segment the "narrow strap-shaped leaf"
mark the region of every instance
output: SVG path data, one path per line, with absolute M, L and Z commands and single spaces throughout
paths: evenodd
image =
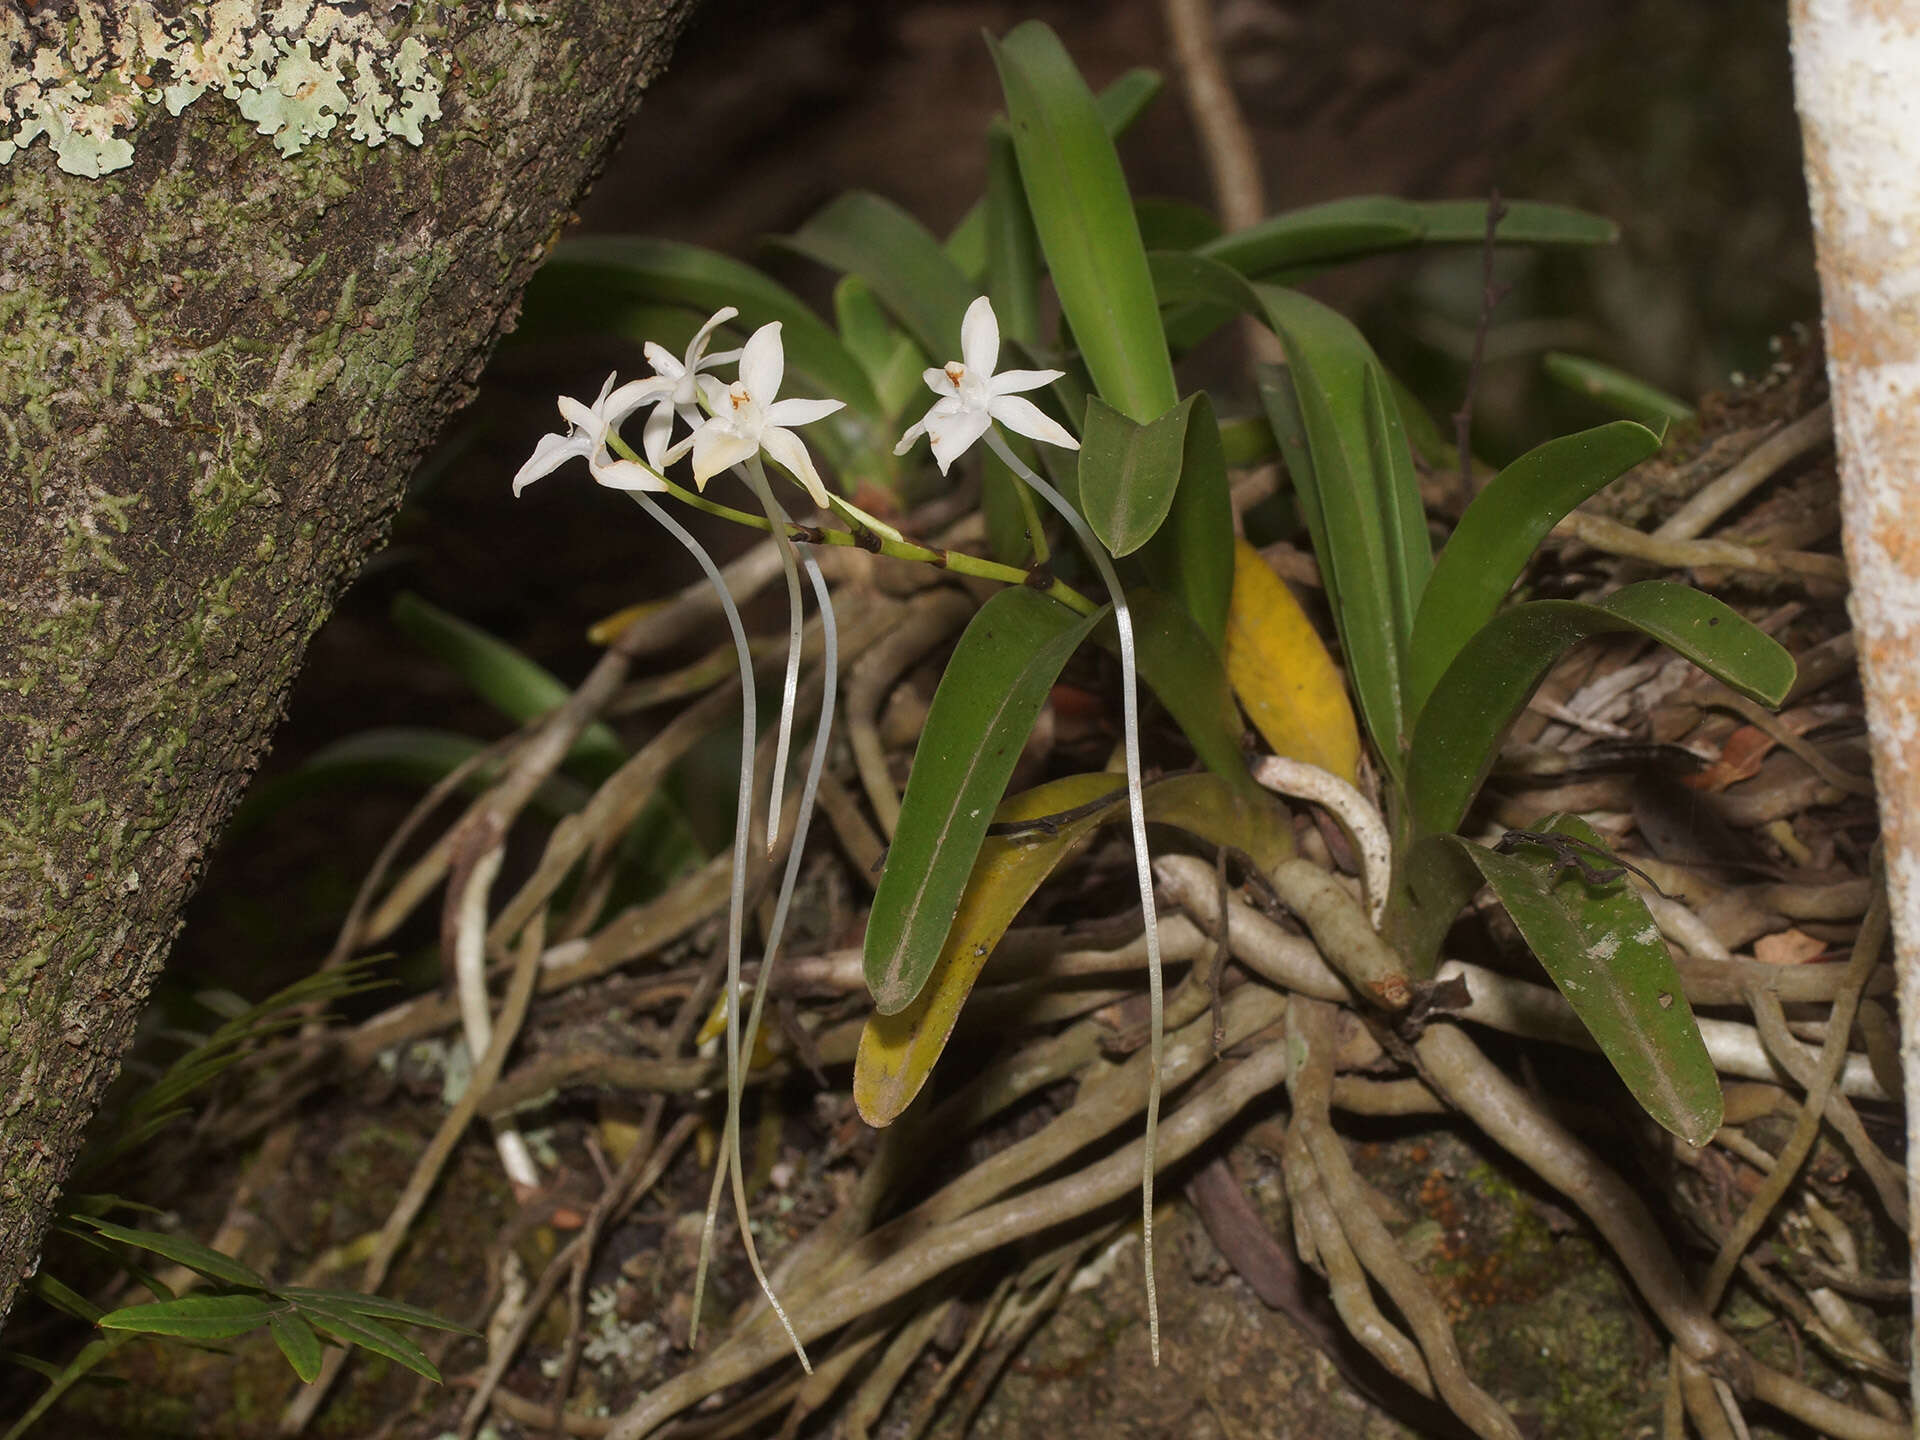
M 1434 564 L 1433 553 L 1407 435 L 1385 371 L 1375 360 L 1362 370 L 1370 468 L 1376 483 L 1388 560 L 1387 577 L 1391 589 L 1398 642 L 1404 657 L 1410 648 L 1419 601 Z
M 1220 221 L 1212 211 L 1190 202 L 1161 196 L 1141 196 L 1135 200 L 1135 212 L 1148 253 L 1160 250 L 1183 252 L 1199 248 L 1219 238 L 1222 232 Z
M 419 1348 L 382 1323 L 355 1312 L 309 1300 L 299 1303 L 300 1314 L 316 1329 L 343 1344 L 356 1345 L 390 1359 L 436 1383 L 442 1379 L 438 1370 Z
M 271 1314 L 268 1318 L 270 1331 L 282 1353 L 303 1383 L 311 1383 L 318 1378 L 322 1361 L 322 1344 L 311 1325 L 297 1313 L 287 1310 Z
M 756 268 L 703 248 L 673 241 L 639 236 L 582 236 L 563 240 L 529 285 L 526 301 L 528 311 L 559 309 L 574 314 L 590 330 L 612 300 L 672 301 L 709 314 L 729 304 L 741 311 L 737 324 L 749 330 L 779 320 L 788 371 L 805 377 L 812 387 L 875 420 L 888 419 L 863 369 L 834 333 L 804 302 Z
M 1168 514 L 1179 482 L 1187 424 L 1195 397 L 1190 397 L 1147 424 L 1137 423 L 1096 396 L 1087 407 L 1079 461 L 1081 510 L 1090 527 L 1116 559 L 1129 554 L 1151 539 Z
M 1011 588 L 992 596 L 968 625 L 939 683 L 915 754 L 895 834 L 873 904 L 864 944 L 865 975 L 879 1012 L 896 1014 L 914 1000 L 934 966 L 985 832 L 1033 724 L 1065 662 L 1107 611 L 1085 618 L 1031 589 Z
M 430 1310 L 384 1296 L 350 1290 L 289 1286 L 275 1293 L 304 1304 L 313 1303 L 362 1315 L 462 1334 L 471 1334 L 475 1332 Z
M 998 825 L 1058 817 L 1053 824 L 1015 835 L 989 835 L 980 848 L 934 971 L 914 1002 L 900 1013 L 871 1015 L 862 1031 L 852 1089 L 863 1120 L 881 1127 L 899 1116 L 919 1092 L 947 1044 L 968 995 L 1013 919 L 1044 880 L 1089 839 L 1100 824 L 1126 821 L 1126 786 L 1111 774 L 1071 776 L 1006 799 L 994 815 Z M 1148 785 L 1143 796 L 1149 819 L 1178 826 L 1210 843 L 1242 849 L 1264 870 L 1291 856 L 1292 841 L 1284 810 L 1259 789 L 1243 796 L 1215 775 L 1183 775 Z
M 1343 680 L 1322 639 L 1291 592 L 1254 547 L 1243 540 L 1236 543 L 1233 593 L 1225 656 L 1228 679 L 1255 726 L 1274 753 L 1313 764 L 1352 784 L 1356 781 L 1360 749 L 1357 726 Z
M 1282 270 L 1345 261 L 1422 244 L 1480 244 L 1485 241 L 1487 201 L 1412 202 L 1384 195 L 1341 199 L 1285 212 L 1203 246 L 1205 254 L 1251 276 Z M 1536 202 L 1506 201 L 1506 212 L 1496 231 L 1497 244 L 1582 245 L 1611 244 L 1618 236 L 1617 226 L 1603 218 L 1561 206 Z
M 534 720 L 566 702 L 573 692 L 555 676 L 512 647 L 483 630 L 427 602 L 411 592 L 402 592 L 394 601 L 391 612 L 394 623 L 410 639 L 454 670 L 479 696 L 510 719 L 523 723 Z M 612 730 L 602 722 L 594 722 L 584 729 L 568 756 L 597 775 L 609 774 L 625 761 L 627 751 Z
M 1502 200 L 1504 212 L 1495 230 L 1496 244 L 1544 246 L 1561 245 L 1582 247 L 1613 244 L 1619 240 L 1619 225 L 1604 216 L 1549 202 Z M 1422 244 L 1482 245 L 1485 239 L 1488 201 L 1479 198 L 1417 202 L 1423 227 Z
M 1557 660 L 1577 641 L 1603 633 L 1637 632 L 1659 641 L 1739 692 L 1768 705 L 1780 703 L 1796 676 L 1793 659 L 1777 642 L 1720 601 L 1690 587 L 1660 580 L 1631 585 L 1596 604 L 1554 600 L 1529 602 L 1501 612 L 1465 644 L 1433 690 L 1416 726 L 1406 779 L 1412 812 L 1419 829 L 1432 835 L 1456 830 L 1490 768 L 1507 730 Z
M 1164 84 L 1162 75 L 1150 68 L 1138 67 L 1122 74 L 1096 95 L 1095 104 L 1108 135 L 1117 140 L 1159 94 Z M 948 255 L 969 277 L 979 279 L 988 269 L 985 202 L 977 202 L 955 227 L 944 244 Z M 1004 122 L 996 120 L 990 128 L 990 135 L 996 130 L 1004 131 Z
M 1508 911 L 1525 940 L 1633 1096 L 1654 1120 L 1695 1147 L 1704 1145 L 1720 1126 L 1724 1104 L 1718 1076 L 1683 990 L 1680 976 L 1644 901 L 1622 874 L 1597 884 L 1586 875 L 1610 869 L 1610 858 L 1598 834 L 1578 816 L 1560 815 L 1540 827 L 1543 832 L 1567 835 L 1594 855 L 1584 874 L 1579 866 L 1558 867 L 1553 852 L 1524 845 L 1509 855 L 1448 836 L 1472 861 Z
M 1407 728 L 1404 712 L 1404 649 L 1414 617 L 1410 599 L 1427 574 L 1418 557 L 1425 530 L 1414 534 L 1419 495 L 1394 493 L 1412 485 L 1411 461 L 1393 464 L 1395 444 L 1405 447 L 1396 417 L 1388 417 L 1372 351 L 1350 321 L 1299 293 L 1261 285 L 1259 296 L 1287 352 L 1294 399 L 1311 458 L 1311 478 L 1304 487 L 1295 476 L 1324 577 L 1329 579 L 1343 649 L 1362 714 L 1390 773 L 1400 774 Z M 1287 459 L 1292 416 L 1277 413 L 1269 400 L 1275 431 Z
M 990 46 L 1000 75 L 1024 185 L 1056 292 L 1101 397 L 1142 424 L 1170 410 L 1179 399 L 1132 201 L 1118 157 L 1091 93 L 1055 33 L 1041 22 L 1029 20 Z
M 1542 443 L 1507 466 L 1472 501 L 1440 555 L 1420 601 L 1408 663 L 1410 709 L 1416 714 L 1461 647 L 1494 615 L 1544 539 L 1568 512 L 1659 449 L 1661 436 L 1634 422 L 1620 421 Z
M 777 243 L 839 272 L 859 275 L 929 355 L 944 354 L 959 333 L 964 313 L 977 292 L 963 271 L 952 262 L 937 239 L 901 207 L 871 192 L 853 191 L 838 196 L 791 235 L 779 238 Z
M 268 1281 L 243 1263 L 186 1237 L 123 1226 L 92 1216 L 74 1218 L 104 1237 L 155 1253 L 208 1277 L 227 1284 L 258 1289 L 267 1289 Z
M 196 1295 L 118 1309 L 101 1316 L 97 1322 L 102 1329 L 174 1336 L 194 1340 L 217 1340 L 242 1335 L 267 1324 L 272 1315 L 287 1308 L 285 1303 L 256 1294 Z
M 1694 418 L 1694 408 L 1630 374 L 1596 360 L 1560 352 L 1548 352 L 1541 363 L 1546 376 L 1571 392 L 1587 397 L 1604 409 L 1657 429 Z
M 1041 339 L 1040 280 L 1042 268 L 1038 236 L 1020 179 L 1019 165 L 1011 134 L 1002 126 L 989 133 L 986 210 L 987 288 L 1003 338 L 1031 346 Z

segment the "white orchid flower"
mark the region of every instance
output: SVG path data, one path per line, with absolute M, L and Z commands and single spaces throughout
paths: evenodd
M 715 329 L 738 315 L 737 307 L 727 306 L 713 314 L 694 335 L 682 360 L 655 342 L 646 342 L 643 349 L 659 383 L 658 401 L 644 424 L 642 451 L 655 470 L 663 469 L 676 413 L 696 429 L 705 420 L 699 408 L 698 378 L 701 372 L 740 359 L 739 348 L 706 356 L 705 349 Z
M 694 481 L 702 490 L 710 478 L 763 452 L 800 482 L 820 509 L 831 508 L 827 492 L 802 441 L 789 427 L 811 423 L 843 408 L 843 401 L 794 398 L 776 399 L 785 368 L 780 321 L 756 329 L 740 352 L 739 379 L 725 388 L 706 374 L 693 377 L 711 414 L 694 432 L 662 457 L 669 463 L 692 449 Z
M 1064 374 L 1058 370 L 1015 370 L 994 374 L 1000 347 L 999 326 L 988 297 L 982 295 L 970 304 L 962 325 L 962 360 L 922 372 L 924 381 L 940 399 L 902 436 L 893 453 L 904 454 L 924 432 L 942 473 L 988 431 L 993 420 L 1019 434 L 1067 449 L 1079 449 L 1079 441 L 1019 393 L 1047 384 Z
M 549 433 L 541 437 L 532 456 L 517 472 L 512 485 L 517 498 L 528 484 L 550 473 L 571 458 L 585 458 L 595 481 L 610 488 L 631 491 L 664 491 L 664 482 L 645 466 L 611 456 L 607 440 L 626 418 L 651 398 L 658 398 L 659 379 L 638 380 L 614 389 L 615 375 L 610 374 L 591 408 L 569 396 L 558 397 L 557 406 L 570 427 L 568 434 Z

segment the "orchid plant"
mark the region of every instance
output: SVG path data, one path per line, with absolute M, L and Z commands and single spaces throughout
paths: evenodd
M 1634 587 L 1597 605 L 1502 603 L 1535 547 L 1561 515 L 1659 446 L 1657 433 L 1623 420 L 1538 448 L 1492 479 L 1435 561 L 1414 467 L 1457 468 L 1462 459 L 1346 320 L 1285 284 L 1291 276 L 1386 250 L 1443 244 L 1593 245 L 1613 238 L 1608 222 L 1553 206 L 1355 199 L 1279 215 L 1234 235 L 1133 199 L 1112 143 L 1158 86 L 1138 73 L 1094 97 L 1051 31 L 1033 22 L 992 43 L 1008 110 L 989 135 L 987 198 L 944 242 L 878 196 L 843 196 L 785 242 L 842 273 L 832 326 L 749 266 L 672 242 L 602 239 L 563 243 L 529 300 L 563 316 L 579 300 L 637 318 L 713 307 L 680 355 L 647 337 L 653 375 L 559 405 L 569 430 L 541 438 L 514 490 L 578 457 L 598 483 L 625 491 L 694 554 L 719 596 L 735 641 L 745 713 L 727 956 L 727 1124 L 701 1251 L 704 1274 L 722 1182 L 729 1176 L 750 1263 L 776 1313 L 787 1323 L 752 1245 L 739 1147 L 743 1047 L 751 1054 L 830 732 L 835 666 L 833 606 L 811 549 L 841 544 L 1000 583 L 953 650 L 926 720 L 865 930 L 865 973 L 874 1004 L 855 1067 L 854 1099 L 876 1126 L 900 1115 L 926 1080 L 983 965 L 1023 902 L 1078 835 L 1126 810 L 1142 914 L 1152 1029 L 1140 1191 L 1151 1344 L 1159 1356 L 1151 1223 L 1164 1003 L 1147 820 L 1162 820 L 1269 869 L 1290 859 L 1293 834 L 1271 789 L 1325 808 L 1352 834 L 1392 973 L 1349 977 L 1359 993 L 1390 1008 L 1433 969 L 1442 932 L 1482 878 L 1491 883 L 1643 1106 L 1689 1139 L 1718 1124 L 1718 1082 L 1637 894 L 1562 895 L 1556 844 L 1606 852 L 1575 819 L 1558 827 L 1542 861 L 1474 846 L 1456 834 L 1512 720 L 1568 643 L 1612 628 L 1654 636 L 1753 697 L 1777 699 L 1792 671 L 1775 645 L 1727 608 L 1680 586 Z M 823 702 L 775 916 L 744 1025 L 739 1006 L 756 700 L 746 632 L 717 567 L 662 502 L 674 502 L 772 533 L 788 582 L 790 626 L 766 843 L 778 835 L 800 669 L 801 570 L 812 584 L 827 637 Z M 1110 631 L 1119 660 L 1122 785 L 1082 775 L 1006 798 L 1015 760 L 1075 647 Z M 1236 530 L 1227 470 L 1281 459 L 1325 579 L 1358 714 L 1323 643 Z M 975 449 L 991 556 L 921 545 L 846 496 L 926 494 L 930 478 L 899 464 L 925 437 L 943 484 Z M 1180 394 L 1173 357 L 1242 314 L 1278 335 L 1288 364 L 1261 372 L 1262 412 L 1223 425 L 1205 393 Z M 1152 689 L 1204 768 L 1173 802 L 1142 773 L 1140 682 Z M 1035 825 L 1042 861 L 1022 870 L 984 858 L 994 826 Z M 800 486 L 809 506 L 843 523 L 796 526 L 767 479 L 768 460 Z M 1244 649 L 1260 605 L 1293 615 L 1281 653 Z M 705 492 L 724 470 L 741 476 L 759 513 L 733 508 Z M 1078 557 L 1049 551 L 1036 496 L 1077 540 Z M 1240 706 L 1275 753 L 1248 773 Z M 650 405 L 638 452 L 620 437 L 621 423 Z M 936 400 L 907 425 L 916 371 Z M 797 432 L 808 426 L 837 490 Z M 1046 287 L 1064 323 L 1046 332 Z M 1006 348 L 1033 365 L 998 370 Z M 1097 578 L 1104 604 L 1075 587 Z M 691 488 L 670 478 L 690 458 Z

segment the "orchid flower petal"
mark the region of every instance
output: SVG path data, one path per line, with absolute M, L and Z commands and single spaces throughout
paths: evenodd
M 1063 448 L 1077 450 L 1081 446 L 1075 437 L 1028 400 L 1018 396 L 1003 395 L 994 397 L 989 406 L 988 414 L 1008 429 L 1025 436 Z
M 800 398 L 795 396 L 763 407 L 763 417 L 766 424 L 777 426 L 794 426 L 812 423 L 844 408 L 844 402 L 837 400 Z
M 644 405 L 672 392 L 672 384 L 661 377 L 649 377 L 629 382 L 605 397 L 597 408 L 599 419 L 606 432 L 617 429 L 629 416 Z
M 700 368 L 700 361 L 713 332 L 720 326 L 738 315 L 737 307 L 727 306 L 715 312 L 698 330 L 691 341 L 686 355 L 685 368 L 690 371 Z
M 568 459 L 589 453 L 589 446 L 579 437 L 548 433 L 541 437 L 531 458 L 520 467 L 513 480 L 513 493 L 517 498 L 528 484 L 550 473 Z
M 592 476 L 598 483 L 609 488 L 626 491 L 664 491 L 666 487 L 662 479 L 647 467 L 621 458 L 608 463 L 591 465 Z
M 693 477 L 697 486 L 703 489 L 707 481 L 713 476 L 749 459 L 760 447 L 754 440 L 733 433 L 716 423 L 710 422 L 690 437 L 693 457 Z
M 740 380 L 753 400 L 762 405 L 770 404 L 777 395 L 784 371 L 784 354 L 780 322 L 774 321 L 756 330 L 743 348 L 739 366 Z
M 972 302 L 964 316 L 961 334 L 963 363 L 967 371 L 983 380 L 992 374 L 998 358 L 1000 343 L 999 327 L 989 297 L 982 295 Z
M 985 411 L 966 407 L 949 416 L 929 417 L 928 430 L 934 457 L 943 474 L 947 473 L 952 463 L 985 434 L 993 418 Z
M 660 401 L 650 413 L 644 425 L 642 437 L 642 450 L 651 466 L 656 470 L 664 469 L 675 416 L 675 409 L 670 396 Z
M 677 381 L 685 370 L 681 360 L 656 342 L 648 341 L 643 344 L 643 354 L 657 376 L 670 381 Z
M 828 495 L 802 440 L 790 430 L 773 425 L 762 432 L 759 448 L 803 485 L 816 505 L 823 510 L 831 508 Z
M 1065 372 L 1055 369 L 1051 370 L 1011 370 L 992 375 L 986 383 L 990 395 L 999 396 L 1028 391 L 1044 386 L 1061 377 Z

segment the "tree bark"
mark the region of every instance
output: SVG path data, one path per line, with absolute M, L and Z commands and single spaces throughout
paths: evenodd
M 87 1121 L 114 1075 L 207 851 L 277 721 L 309 637 L 387 530 L 412 467 L 473 386 L 520 293 L 668 49 L 693 0 L 550 0 L 544 4 L 342 5 L 324 1 L 45 0 L 0 14 L 0 581 L 0 1319 L 35 1266 L 42 1233 Z
M 1801 114 L 1842 489 L 1843 542 L 1854 585 L 1849 603 L 1857 639 L 1880 815 L 1901 1016 L 1910 1195 L 1920 1194 L 1920 746 L 1920 463 L 1920 109 L 1920 12 L 1871 0 L 1794 0 L 1791 9 L 1796 103 Z M 1920 1207 L 1910 1205 L 1909 1238 L 1915 1335 L 1920 1335 Z M 1914 1385 L 1920 1388 L 1920 1347 L 1909 1344 Z

